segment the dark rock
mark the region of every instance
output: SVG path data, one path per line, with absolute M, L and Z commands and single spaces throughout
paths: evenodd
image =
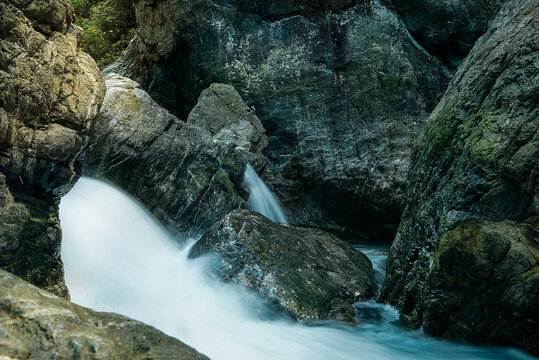
M 395 305 L 400 311 L 403 320 L 434 335 L 486 343 L 511 344 L 539 355 L 539 323 L 539 239 L 538 235 L 539 203 L 538 193 L 539 125 L 539 44 L 536 37 L 539 32 L 539 8 L 534 0 L 507 1 L 487 33 L 478 42 L 455 76 L 420 136 L 414 151 L 407 205 L 388 259 L 387 274 L 381 293 L 381 299 Z
M 13 1 L 0 3 L 0 267 L 14 273 L 35 284 L 63 296 L 67 296 L 59 253 L 61 237 L 58 216 L 59 197 L 68 191 L 81 171 L 77 159 L 87 142 L 85 131 L 97 113 L 105 92 L 104 84 L 95 62 L 76 47 L 80 31 L 71 25 L 72 9 L 68 0 L 37 1 Z
M 167 224 L 189 235 L 199 235 L 230 211 L 241 206 L 244 201 L 238 194 L 246 162 L 252 159 L 263 158 L 260 152 L 267 142 L 262 125 L 242 101 L 239 95 L 232 87 L 221 84 L 214 84 L 200 96 L 199 103 L 193 110 L 186 123 L 159 106 L 136 82 L 116 75 L 107 75 L 106 80 L 107 92 L 100 114 L 91 129 L 91 142 L 84 165 L 84 175 L 107 179 L 117 184 L 143 202 L 147 208 Z
M 135 3 L 138 22 L 137 34 L 123 58 L 105 71 L 117 72 L 139 81 L 157 102 L 178 116 L 185 116 L 193 107 L 200 92 L 214 82 L 232 84 L 261 119 L 269 138 L 267 154 L 272 166 L 266 167 L 263 176 L 281 200 L 291 222 L 300 225 L 323 228 L 352 237 L 392 239 L 403 209 L 404 191 L 412 144 L 423 122 L 438 101 L 447 85 L 448 76 L 441 64 L 418 45 L 395 14 L 379 1 L 301 1 L 283 0 L 272 2 L 257 0 L 253 1 L 171 0 L 155 2 L 140 0 Z
M 426 50 L 435 55 L 449 65 L 453 67 L 458 67 L 472 48 L 477 39 L 487 31 L 491 22 L 497 14 L 505 0 L 462 0 L 450 1 L 428 0 L 391 0 L 411 33 Z
M 194 349 L 150 326 L 117 314 L 96 312 L 69 302 L 33 286 L 6 272 L 0 270 L 0 332 L 0 359 L 54 358 L 69 359 L 73 358 L 90 359 L 209 359 Z
M 362 253 L 333 235 L 317 229 L 301 228 L 272 222 L 260 214 L 246 210 L 237 210 L 232 212 L 206 232 L 190 251 L 189 257 L 194 258 L 213 252 L 219 254 L 221 260 L 217 269 L 219 276 L 228 281 L 232 281 L 259 293 L 277 310 L 299 320 L 312 320 L 333 319 L 352 322 L 355 314 L 351 305 L 354 301 L 354 290 L 359 290 L 363 299 L 373 296 L 376 288 L 372 266 L 368 258 Z

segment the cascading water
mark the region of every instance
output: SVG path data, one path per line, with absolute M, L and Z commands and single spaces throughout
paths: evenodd
M 244 176 L 244 182 L 250 190 L 250 195 L 246 205 L 247 209 L 259 212 L 274 222 L 276 222 L 288 224 L 286 217 L 274 195 L 264 182 L 260 178 L 250 164 L 247 164 Z
M 148 323 L 194 347 L 214 359 L 310 359 L 415 359 L 534 359 L 522 352 L 511 348 L 474 347 L 426 337 L 419 331 L 408 331 L 398 325 L 398 313 L 389 306 L 368 302 L 355 304 L 363 323 L 355 327 L 328 322 L 308 326 L 286 320 L 276 320 L 254 295 L 247 295 L 237 286 L 223 283 L 207 275 L 212 258 L 189 260 L 187 254 L 192 242 L 181 245 L 156 222 L 151 215 L 129 197 L 108 184 L 83 178 L 61 202 L 60 215 L 63 231 L 62 258 L 65 265 L 66 280 L 73 302 L 98 310 L 117 312 Z

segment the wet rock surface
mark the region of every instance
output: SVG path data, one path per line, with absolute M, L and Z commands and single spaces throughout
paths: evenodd
M 407 28 L 420 44 L 428 51 L 442 60 L 451 67 L 458 67 L 472 48 L 477 39 L 487 31 L 491 22 L 496 16 L 505 0 L 466 0 L 448 1 L 426 0 L 391 0 L 401 16 Z
M 0 4 L 0 267 L 59 295 L 67 296 L 59 254 L 61 235 L 58 217 L 59 197 L 68 191 L 80 172 L 80 165 L 77 159 L 87 142 L 85 131 L 97 113 L 105 92 L 104 84 L 96 64 L 89 56 L 78 49 L 80 30 L 72 25 L 72 8 L 68 0 L 35 1 L 5 1 Z
M 538 107 L 539 93 L 539 45 L 537 41 L 539 8 L 536 1 L 520 0 L 506 3 L 489 30 L 478 42 L 453 79 L 447 91 L 419 137 L 414 153 L 406 208 L 388 259 L 387 275 L 380 298 L 394 305 L 401 311 L 401 318 L 416 327 L 422 326 L 430 334 L 485 343 L 512 344 L 538 355 L 539 307 L 537 292 L 539 285 L 538 197 L 539 119 Z
M 332 319 L 353 322 L 355 315 L 352 305 L 355 291 L 359 290 L 363 299 L 373 296 L 376 289 L 372 264 L 365 255 L 334 235 L 317 229 L 301 228 L 272 222 L 258 213 L 246 210 L 237 210 L 230 213 L 206 232 L 190 251 L 189 257 L 194 258 L 213 253 L 218 253 L 220 259 L 215 273 L 226 281 L 231 281 L 258 292 L 276 310 L 297 320 L 306 321 Z
M 209 359 L 194 349 L 150 326 L 117 314 L 96 312 L 69 302 L 31 285 L 8 273 L 0 270 L 0 332 L 0 359 L 52 358 L 129 359 Z
M 117 75 L 107 75 L 106 80 L 107 92 L 102 109 L 91 130 L 91 141 L 84 167 L 84 174 L 114 182 L 142 201 L 146 207 L 172 228 L 188 235 L 199 235 L 230 211 L 241 206 L 245 202 L 239 195 L 243 173 L 248 160 L 264 159 L 261 153 L 268 141 L 260 121 L 246 106 L 239 95 L 232 87 L 216 83 L 200 95 L 199 104 L 193 110 L 185 123 L 158 105 L 136 82 Z
M 263 178 L 280 198 L 291 222 L 297 225 L 327 229 L 349 238 L 392 239 L 403 209 L 405 186 L 412 144 L 423 122 L 438 101 L 447 85 L 449 75 L 438 60 L 423 50 L 410 35 L 395 13 L 380 1 L 281 1 L 269 3 L 265 1 L 221 1 L 202 0 L 149 2 L 140 0 L 135 4 L 139 23 L 136 37 L 121 60 L 106 70 L 120 73 L 138 81 L 158 103 L 180 117 L 188 114 L 202 90 L 215 82 L 227 83 L 235 87 L 261 120 L 268 134 L 267 155 L 271 165 L 265 168 Z

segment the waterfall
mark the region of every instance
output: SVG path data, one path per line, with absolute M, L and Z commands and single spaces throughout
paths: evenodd
M 369 302 L 355 304 L 361 324 L 354 327 L 331 322 L 324 322 L 311 326 L 276 318 L 259 298 L 236 285 L 223 283 L 208 274 L 214 258 L 187 259 L 187 254 L 193 242 L 187 240 L 182 244 L 165 230 L 153 217 L 134 200 L 110 185 L 83 177 L 62 200 L 60 207 L 60 217 L 63 230 L 62 257 L 65 267 L 65 278 L 73 302 L 101 311 L 117 312 L 147 323 L 179 339 L 215 360 L 243 359 L 272 360 L 301 360 L 354 359 L 377 360 L 400 359 L 404 360 L 495 359 L 534 359 L 515 349 L 470 346 L 427 337 L 421 331 L 408 331 L 398 324 L 398 312 L 386 305 Z
M 247 164 L 244 176 L 244 182 L 250 190 L 250 195 L 247 204 L 247 209 L 258 212 L 274 222 L 276 222 L 288 224 L 286 217 L 275 196 L 257 174 L 254 169 L 250 164 Z

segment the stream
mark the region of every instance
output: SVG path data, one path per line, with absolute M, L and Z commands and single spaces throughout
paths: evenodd
M 211 258 L 188 259 L 187 254 L 194 240 L 177 238 L 169 234 L 137 201 L 109 184 L 83 177 L 61 201 L 60 216 L 63 230 L 62 257 L 65 267 L 65 277 L 73 302 L 100 311 L 116 312 L 150 324 L 168 334 L 177 338 L 213 359 L 333 359 L 535 359 L 514 348 L 472 346 L 429 337 L 421 331 L 411 331 L 399 325 L 397 311 L 392 307 L 371 301 L 354 304 L 361 322 L 359 326 L 350 326 L 328 321 L 307 325 L 279 318 L 269 310 L 257 296 L 233 284 L 224 283 L 210 276 Z M 373 260 L 378 283 L 383 279 L 385 252 L 377 248 L 368 249 L 363 244 L 360 248 Z

